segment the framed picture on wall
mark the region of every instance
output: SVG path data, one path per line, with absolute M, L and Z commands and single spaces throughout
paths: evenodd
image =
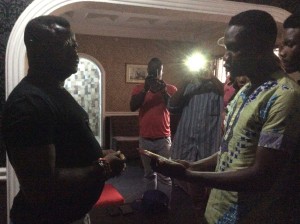
M 147 75 L 147 65 L 130 64 L 126 64 L 126 82 L 129 83 L 143 83 Z

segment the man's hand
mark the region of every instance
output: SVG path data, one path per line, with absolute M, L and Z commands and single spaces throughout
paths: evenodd
M 186 169 L 190 169 L 191 167 L 191 166 L 190 162 L 189 162 L 185 160 L 172 160 L 175 162 L 182 164 Z
M 151 161 L 151 166 L 153 170 L 162 174 L 169 177 L 175 177 L 173 178 L 183 179 L 185 178 L 186 168 L 182 163 L 181 163 L 166 159 L 158 159 L 152 158 Z
M 150 91 L 154 93 L 160 92 L 161 91 L 165 91 L 166 87 L 166 83 L 162 80 L 156 79 L 155 80 L 151 82 L 151 84 Z
M 119 151 L 115 152 L 113 152 L 106 155 L 104 158 L 109 164 L 110 165 L 111 173 L 110 177 L 120 176 L 119 175 L 126 169 L 126 159 L 124 155 Z
M 105 156 L 111 153 L 117 152 L 115 150 L 111 149 L 106 149 L 104 150 L 103 148 L 102 152 L 103 156 Z
M 151 76 L 147 76 L 145 79 L 144 87 L 144 91 L 147 92 L 150 90 L 151 84 L 152 83 L 154 78 Z

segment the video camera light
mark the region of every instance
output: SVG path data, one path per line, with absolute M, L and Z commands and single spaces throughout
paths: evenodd
M 187 57 L 184 63 L 191 72 L 200 72 L 202 70 L 207 68 L 208 61 L 205 57 L 204 55 L 199 52 L 197 52 L 193 54 L 192 55 Z

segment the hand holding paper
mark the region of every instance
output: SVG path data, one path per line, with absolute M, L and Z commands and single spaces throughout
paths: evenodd
M 159 155 L 144 149 L 138 149 L 140 154 L 148 157 L 151 158 L 151 166 L 154 171 L 161 173 L 166 176 L 179 178 L 182 179 L 186 172 L 186 167 L 182 164 L 179 163 L 163 157 Z

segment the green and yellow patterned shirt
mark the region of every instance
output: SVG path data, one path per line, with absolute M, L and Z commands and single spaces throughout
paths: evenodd
M 299 154 L 299 147 L 297 147 L 297 141 L 300 135 L 300 91 L 298 85 L 285 74 L 281 71 L 272 74 L 272 80 L 266 82 L 261 85 L 251 94 L 247 94 L 251 86 L 250 82 L 242 88 L 233 100 L 229 106 L 229 110 L 225 124 L 225 131 L 220 148 L 218 162 L 215 172 L 220 172 L 243 169 L 252 166 L 255 161 L 256 151 L 258 146 L 267 148 L 271 150 L 284 150 L 288 152 L 290 156 L 289 163 L 294 163 L 295 158 L 294 154 Z M 285 168 L 279 176 L 276 182 L 269 192 L 235 192 L 216 189 L 212 189 L 209 199 L 205 214 L 206 221 L 209 223 L 229 224 L 240 223 L 277 223 L 272 221 L 281 209 L 274 209 L 274 205 L 287 198 L 286 194 L 299 190 L 295 182 L 298 178 L 297 174 L 300 170 L 295 170 L 292 165 L 286 164 Z

